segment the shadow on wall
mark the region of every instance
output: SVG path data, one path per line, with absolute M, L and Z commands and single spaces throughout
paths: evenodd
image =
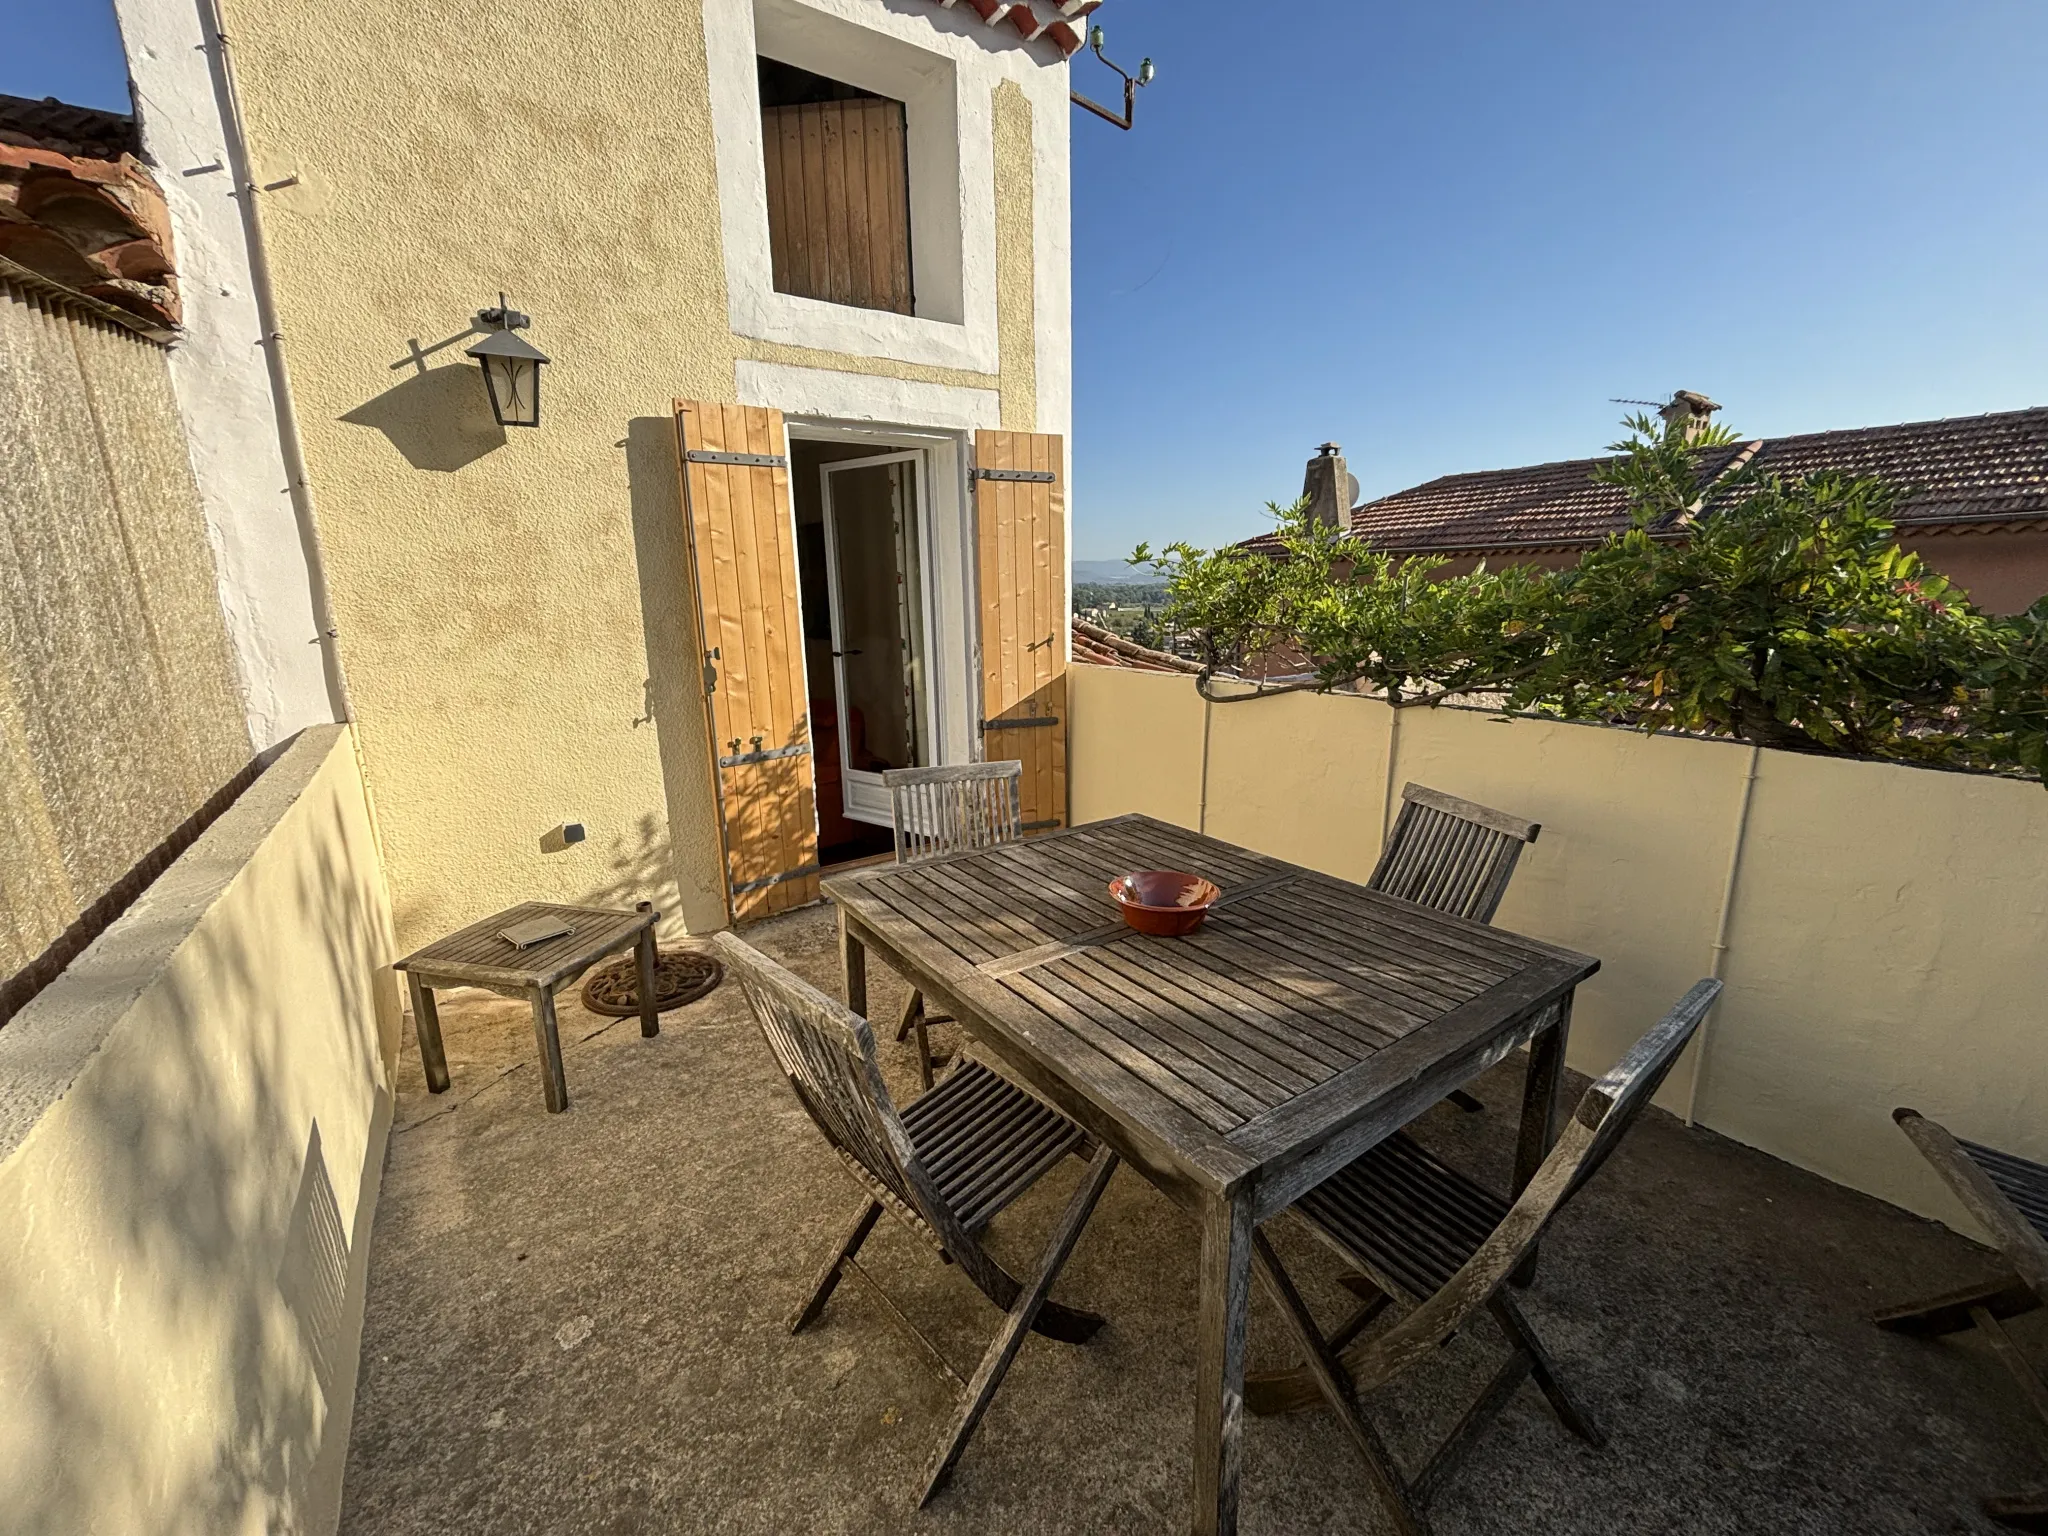
M 702 657 L 696 632 L 695 598 L 689 581 L 686 546 L 687 530 L 680 485 L 674 420 L 666 416 L 631 419 L 625 443 L 646 655 L 651 674 L 647 681 L 646 708 L 657 733 L 676 880 L 686 927 L 695 935 L 726 926 L 715 788 L 710 777 Z M 654 829 L 642 826 L 643 844 Z
M 377 429 L 415 469 L 440 472 L 458 471 L 505 444 L 505 430 L 494 420 L 480 369 L 465 363 L 448 363 L 422 369 L 339 418 L 345 422 Z
M 353 1123 L 372 1114 L 353 1094 L 383 1096 L 378 1031 L 396 1025 L 373 962 L 387 947 L 365 873 L 342 856 L 349 833 L 336 809 L 312 851 L 264 882 L 263 912 L 212 912 L 138 1004 L 147 1020 L 125 1019 L 60 1108 L 94 1203 L 53 1217 L 41 1247 L 76 1274 L 130 1275 L 124 1297 L 52 1283 L 37 1266 L 0 1264 L 0 1350 L 19 1437 L 0 1487 L 21 1530 L 297 1530 L 337 1509 L 357 1340 L 344 1301 L 363 1284 L 374 1169 L 337 1170 L 357 1192 L 352 1230 L 345 1230 L 310 1103 Z M 300 973 L 280 978 L 268 935 L 308 935 L 292 946 Z M 314 1041 L 295 998 L 317 996 L 332 1030 Z M 119 1317 L 117 1341 L 106 1341 L 103 1315 Z

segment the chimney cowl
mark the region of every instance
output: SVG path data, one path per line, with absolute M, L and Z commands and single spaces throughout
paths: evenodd
M 1683 427 L 1688 438 L 1697 435 L 1709 422 L 1713 414 L 1721 409 L 1720 405 L 1703 394 L 1689 390 L 1674 391 L 1672 399 L 1658 413 L 1669 427 Z

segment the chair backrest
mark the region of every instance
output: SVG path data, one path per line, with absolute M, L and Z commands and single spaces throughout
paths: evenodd
M 929 1185 L 881 1075 L 872 1031 L 868 1022 L 728 932 L 711 940 L 722 961 L 738 980 L 761 1031 L 800 1100 L 828 1141 L 907 1207 L 924 1218 Z
M 1723 989 L 1718 979 L 1701 980 L 1601 1078 L 1589 1086 L 1549 1155 L 1504 1219 L 1449 1282 L 1370 1345 L 1353 1376 L 1361 1392 L 1392 1378 L 1462 1327 L 1515 1272 L 1548 1223 L 1604 1161 L 1661 1084 Z
M 988 1257 L 941 1195 L 918 1155 L 882 1078 L 870 1023 L 729 932 L 715 935 L 711 943 L 730 973 L 737 978 L 762 1033 L 800 1101 L 828 1141 L 865 1181 L 1003 1308 L 1010 1304 L 1016 1282 Z
M 1022 838 L 1020 785 L 1022 765 L 1018 760 L 935 768 L 885 770 L 883 779 L 891 797 L 896 857 L 900 863 L 1015 841 Z
M 1367 887 L 1371 889 L 1479 922 L 1490 922 L 1504 896 L 1523 848 L 1537 839 L 1541 825 L 1410 782 L 1403 789 L 1401 811 Z

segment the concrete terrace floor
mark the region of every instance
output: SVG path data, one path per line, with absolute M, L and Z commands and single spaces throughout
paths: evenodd
M 914 1491 L 953 1409 L 950 1395 L 859 1285 L 842 1285 L 820 1326 L 792 1338 L 783 1322 L 860 1198 L 787 1089 L 732 984 L 666 1018 L 657 1041 L 561 1000 L 572 1110 L 544 1114 L 526 1005 L 473 993 L 450 993 L 442 1011 L 454 1087 L 428 1096 L 409 1040 L 370 1264 L 368 1311 L 344 1495 L 347 1536 L 417 1533 L 1180 1532 L 1187 1528 L 1197 1232 L 1130 1169 L 1119 1170 L 1055 1293 L 1111 1319 L 1082 1349 L 1031 1338 L 945 1493 L 919 1513 Z M 2040 1482 L 2047 1473 L 2015 1387 L 1977 1341 L 1931 1343 L 1881 1334 L 1864 1320 L 1873 1305 L 1964 1284 L 1993 1268 L 1992 1256 L 1942 1229 L 1652 1111 L 1555 1226 L 1526 1308 L 1611 1434 L 1604 1452 L 1573 1439 L 1526 1384 L 1432 1506 L 1440 1533 L 1989 1533 L 1975 1497 Z M 1327 1413 L 1249 1421 L 1242 1526 L 1247 1534 L 1386 1531 L 1363 1470 Z M 863 1258 L 970 1370 L 997 1319 L 979 1293 L 886 1219 Z M 1372 1400 L 1377 1421 L 1409 1462 L 1451 1423 L 1497 1357 L 1490 1322 L 1443 1351 L 1437 1368 Z M 1448 1159 L 1503 1184 L 1520 1088 L 1513 1060 L 1476 1085 L 1489 1114 L 1434 1109 L 1415 1132 Z M 828 991 L 839 991 L 831 913 L 816 908 L 753 929 L 752 940 Z M 1025 1269 L 1081 1170 L 1071 1161 L 995 1223 L 991 1245 Z M 1325 1317 L 1342 1307 L 1330 1260 L 1289 1233 L 1279 1243 Z M 1289 1359 L 1281 1320 L 1255 1292 L 1253 1367 Z M 893 1018 L 904 994 L 892 974 L 871 966 L 876 1017 Z M 909 1046 L 882 1049 L 896 1092 L 915 1088 Z M 2043 1343 L 2039 1313 L 2014 1327 L 2030 1348 Z

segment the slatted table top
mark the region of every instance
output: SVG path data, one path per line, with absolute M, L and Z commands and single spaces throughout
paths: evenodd
M 1135 814 L 1018 843 L 904 866 L 878 866 L 829 879 L 825 891 L 856 923 L 968 1011 L 978 1034 L 992 1030 L 1013 1062 L 1020 1053 L 1075 1086 L 1100 1110 L 1163 1139 L 1195 1169 L 1226 1185 L 1302 1152 L 1448 1062 L 1481 1051 L 1598 970 L 1596 959 L 1444 914 Z M 1213 880 L 1225 893 L 1202 927 L 1187 937 L 1150 938 L 1124 926 L 1106 888 L 1118 874 L 1145 868 L 1186 870 Z
M 658 912 L 527 902 L 481 920 L 396 962 L 395 969 L 412 972 L 432 984 L 463 984 L 510 990 L 555 986 L 634 939 L 658 920 Z M 569 923 L 571 933 L 522 950 L 500 936 L 500 930 L 544 916 Z

